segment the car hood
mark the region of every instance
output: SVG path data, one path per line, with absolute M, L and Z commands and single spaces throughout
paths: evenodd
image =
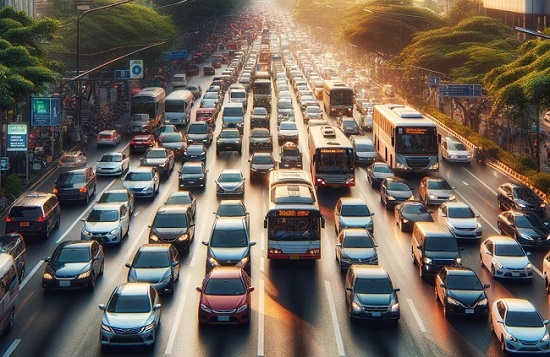
M 114 221 L 116 222 L 85 222 L 84 229 L 91 233 L 97 233 L 108 232 L 119 227 L 120 223 L 119 221 Z
M 235 262 L 235 264 L 239 262 L 248 252 L 248 247 L 225 248 L 219 247 L 210 247 L 210 252 L 213 257 L 218 260 L 230 260 Z
M 167 161 L 166 158 L 145 158 L 141 159 L 141 165 L 145 165 L 143 166 L 150 165 L 157 165 L 165 163 Z
M 398 199 L 407 199 L 413 195 L 412 191 L 401 191 L 387 190 L 388 195 L 390 195 L 395 198 Z
M 549 230 L 544 227 L 534 227 L 532 228 L 519 228 L 517 229 L 520 234 L 535 238 L 545 237 L 549 235 Z
M 373 172 L 373 176 L 378 179 L 381 180 L 394 176 L 394 175 L 395 174 L 391 173 Z
M 199 179 L 204 177 L 203 174 L 180 174 L 180 178 L 184 180 Z
M 279 135 L 286 136 L 297 136 L 299 132 L 298 130 L 294 129 L 289 130 L 285 129 L 281 129 L 283 130 L 279 130 Z
M 227 295 L 223 296 L 215 295 L 203 295 L 204 302 L 212 309 L 217 310 L 230 310 L 235 309 L 243 305 L 246 301 L 246 294 L 244 295 L 237 295 L 233 296 Z
M 456 228 L 469 229 L 473 229 L 477 228 L 478 223 L 477 218 L 449 218 L 448 221 L 451 226 Z
M 128 189 L 135 188 L 151 187 L 153 186 L 153 182 L 151 181 L 124 181 L 122 186 Z
M 356 293 L 357 298 L 358 298 L 362 305 L 366 305 L 385 306 L 389 305 L 392 299 L 392 294 L 362 294 Z
M 467 306 L 472 306 L 476 302 L 484 298 L 485 295 L 483 291 L 475 290 L 462 290 L 448 289 L 448 296 L 455 299 L 460 301 L 462 303 Z
M 341 216 L 340 215 L 340 219 L 341 223 L 347 227 L 366 227 L 371 225 L 372 223 L 372 219 L 369 215 L 369 217 L 363 216 L 359 217 Z
M 459 251 L 425 251 L 425 255 L 430 258 L 435 259 L 455 259 L 460 257 L 460 255 Z
M 362 158 L 375 158 L 377 157 L 377 153 L 376 152 L 366 151 L 356 151 L 356 153 L 357 157 Z
M 307 113 L 307 117 L 311 119 L 321 119 L 322 117 L 322 113 Z
M 219 138 L 219 142 L 222 143 L 237 143 L 242 139 L 239 137 L 235 138 Z
M 250 137 L 250 142 L 255 143 L 265 143 L 273 141 L 271 137 Z
M 495 257 L 495 259 L 504 267 L 510 269 L 523 269 L 529 264 L 529 260 L 527 256 L 517 257 L 501 256 Z
M 184 147 L 184 143 L 182 142 L 172 142 L 168 143 L 163 143 L 162 146 L 169 149 L 180 149 Z M 164 160 L 165 159 L 161 160 L 164 161 Z
M 428 189 L 428 194 L 435 195 L 441 198 L 444 197 L 448 197 L 455 194 L 453 190 L 441 189 L 443 190 L 437 189 Z
M 518 339 L 524 341 L 530 341 L 532 342 L 541 340 L 547 332 L 547 327 L 544 325 L 540 327 L 514 327 L 506 326 L 505 328 L 509 333 L 509 334 Z
M 178 227 L 176 228 L 153 228 L 151 229 L 153 234 L 157 235 L 160 239 L 173 239 L 178 237 L 184 234 L 188 233 L 188 227 Z
M 342 253 L 348 256 L 349 258 L 354 259 L 369 259 L 376 255 L 376 251 L 375 248 L 342 248 Z
M 191 140 L 200 140 L 205 139 L 209 136 L 208 135 L 207 133 L 195 133 L 193 134 L 187 134 L 188 139 Z
M 253 164 L 250 166 L 254 169 L 259 170 L 269 170 L 273 168 L 274 168 L 274 164 Z
M 517 198 L 516 197 L 515 202 L 519 204 L 523 204 L 529 206 L 538 206 L 544 202 L 537 196 L 533 195 L 534 196 L 529 196 L 521 198 Z
M 61 278 L 68 277 L 74 277 L 91 269 L 91 262 L 79 262 L 77 263 L 67 263 L 55 265 L 51 264 L 50 263 L 49 267 L 54 273 L 56 277 Z
M 165 276 L 169 275 L 171 271 L 169 267 L 164 267 L 160 268 L 131 268 L 129 274 L 135 277 L 138 282 L 142 282 L 157 283 L 161 281 Z
M 117 168 L 121 166 L 122 164 L 122 162 L 105 162 L 99 161 L 98 163 L 97 161 L 96 169 L 99 168 Z
M 433 220 L 432 216 L 428 213 L 423 213 L 425 214 L 403 214 L 402 217 L 411 221 L 416 222 L 433 222 Z
M 102 323 L 109 326 L 121 328 L 129 328 L 145 326 L 153 321 L 153 312 L 137 313 L 118 313 L 104 312 Z
M 240 187 L 241 187 L 243 183 L 242 182 L 238 183 L 223 183 L 217 182 L 217 185 L 225 191 L 231 191 L 236 190 Z

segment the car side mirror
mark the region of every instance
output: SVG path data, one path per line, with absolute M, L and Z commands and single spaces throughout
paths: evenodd
M 485 284 L 483 285 L 484 289 L 486 289 L 490 288 L 490 284 Z
M 209 244 L 208 242 L 204 241 L 202 241 L 202 244 L 206 246 L 210 245 Z
M 86 222 L 86 218 L 81 218 L 80 221 L 82 222 Z
M 45 262 L 49 262 L 51 259 L 52 258 L 48 257 L 44 259 Z
M 146 226 L 149 228 L 152 228 L 152 226 L 150 225 Z
M 254 287 L 252 286 L 248 288 L 248 292 L 253 292 L 254 291 Z
M 153 311 L 157 311 L 160 310 L 161 306 L 161 304 L 155 304 L 153 307 Z
M 422 246 L 421 245 L 417 245 L 417 249 L 422 249 Z
M 266 227 L 268 226 L 267 219 L 264 219 L 264 228 L 268 228 Z
M 98 256 L 94 257 L 94 259 L 92 260 L 96 261 L 100 260 L 100 257 L 96 257 Z
M 174 267 L 178 266 L 180 263 L 179 261 L 175 261 L 173 262 L 172 262 L 171 266 Z
M 545 320 L 543 321 L 544 325 L 548 325 L 550 322 L 549 320 Z
M 531 255 L 531 252 L 530 251 L 526 251 L 526 255 L 529 256 Z
M 444 288 L 447 286 L 443 283 L 441 283 L 440 282 L 439 287 Z
M 125 262 L 125 266 L 128 268 L 131 268 L 131 264 L 128 262 L 126 264 Z
M 352 290 L 352 288 L 351 287 L 347 287 L 345 288 L 346 290 L 351 292 Z
M 374 216 L 376 214 L 374 212 L 370 212 L 370 216 Z
M 99 304 L 99 308 L 102 310 L 106 310 L 106 305 L 104 304 Z
M 493 256 L 492 252 L 491 252 L 487 250 L 488 251 L 485 251 L 486 254 L 490 256 Z
M 394 288 L 394 292 L 399 292 L 400 290 L 400 288 Z
M 196 290 L 200 293 L 202 293 L 202 288 L 200 287 L 196 287 Z
M 442 218 L 443 217 L 447 217 L 447 214 L 443 213 L 441 213 Z
M 340 243 L 336 243 L 336 247 L 340 247 L 341 249 L 342 245 L 341 243 Z
M 252 246 L 253 246 L 257 244 L 257 242 L 253 241 L 252 243 L 251 241 L 249 245 Z

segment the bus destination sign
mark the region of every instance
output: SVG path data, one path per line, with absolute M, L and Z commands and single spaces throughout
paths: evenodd
M 310 211 L 306 210 L 278 210 L 277 212 L 277 216 L 286 217 L 307 217 L 310 215 Z

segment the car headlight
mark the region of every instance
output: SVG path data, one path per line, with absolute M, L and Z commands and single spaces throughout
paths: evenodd
M 214 267 L 222 265 L 213 257 L 208 257 L 208 262 L 211 267 Z
M 402 223 L 406 223 L 404 224 L 409 223 L 409 220 L 405 218 L 403 218 L 402 221 Z
M 387 195 L 387 200 L 389 200 L 394 201 L 395 199 L 393 196 L 389 195 Z
M 461 305 L 460 302 L 453 298 L 449 297 L 447 297 L 447 303 L 451 304 L 452 305 L 457 305 L 455 306 Z
M 503 265 L 497 261 L 493 261 L 493 265 L 500 269 L 501 268 L 503 268 Z
M 159 241 L 159 239 L 157 235 L 153 234 L 151 236 L 150 234 L 149 240 L 155 241 Z
M 456 197 L 454 194 L 453 194 L 449 195 L 449 196 L 448 200 L 453 201 L 457 198 Z
M 248 256 L 244 257 L 236 264 L 236 266 L 244 269 L 247 265 L 249 263 L 250 257 Z
M 188 239 L 189 235 L 187 233 L 180 235 L 178 238 L 179 241 L 184 241 Z
M 172 277 L 171 273 L 169 273 L 161 279 L 159 283 L 169 283 L 171 281 Z
M 360 302 L 358 301 L 356 297 L 354 297 L 354 299 L 351 304 L 352 310 L 356 312 L 360 312 L 362 308 L 362 306 Z
M 212 311 L 210 307 L 206 306 L 206 305 L 201 303 L 200 305 L 200 309 L 208 313 L 211 313 Z
M 394 312 L 398 312 L 399 310 L 399 304 L 396 300 L 392 301 L 391 307 L 391 311 Z
M 54 278 L 54 277 L 51 273 L 47 272 L 46 271 L 43 275 L 43 279 L 48 280 L 53 280 Z
M 544 342 L 549 340 L 550 338 L 550 334 L 547 332 L 540 341 L 540 342 Z
M 514 342 L 518 342 L 517 338 L 516 338 L 512 335 L 506 331 L 504 331 L 504 338 L 505 340 L 509 340 Z
M 113 332 L 110 326 L 107 325 L 103 323 L 101 325 L 101 329 L 105 331 L 113 333 L 111 332 Z
M 141 333 L 151 330 L 155 328 L 156 323 L 154 321 L 149 324 L 145 326 L 143 326 L 140 330 Z
M 427 196 L 431 199 L 435 199 L 438 197 L 436 195 L 430 194 Z
M 82 279 L 90 277 L 91 273 L 91 270 L 89 270 L 85 272 L 78 275 L 77 278 L 78 279 Z
M 92 235 L 92 233 L 88 231 L 84 226 L 82 229 L 82 234 L 87 235 L 87 236 Z
M 532 241 L 533 239 L 533 238 L 526 234 L 522 233 L 520 233 L 521 238 L 523 239 Z
M 117 234 L 118 230 L 118 228 L 116 228 L 110 231 L 109 230 L 109 234 Z
M 414 195 L 412 195 L 407 199 L 410 201 L 414 200 L 414 198 L 415 200 Z
M 235 311 L 238 313 L 242 312 L 248 309 L 248 306 L 249 305 L 245 304 L 241 306 Z
M 396 168 L 398 169 L 402 169 L 404 170 L 408 168 L 403 164 L 399 162 L 396 163 Z
M 430 264 L 432 263 L 432 259 L 428 257 L 423 257 L 423 263 L 426 264 Z
M 462 265 L 462 261 L 461 257 L 459 257 L 455 259 L 455 264 L 458 265 Z
M 516 203 L 517 206 L 521 208 L 526 208 L 526 205 L 521 203 Z
M 532 264 L 530 263 L 528 263 L 525 268 L 527 270 L 533 269 L 532 268 Z
M 489 299 L 485 298 L 481 300 L 476 304 L 479 306 L 486 306 L 488 304 L 488 300 Z

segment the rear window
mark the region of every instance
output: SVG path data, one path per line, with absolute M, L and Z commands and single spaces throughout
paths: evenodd
M 31 207 L 19 206 L 15 206 L 11 209 L 9 217 L 14 218 L 19 218 L 29 220 L 33 220 L 38 219 L 38 217 L 42 216 L 42 211 L 40 207 Z
M 223 115 L 226 116 L 243 116 L 243 112 L 242 108 L 238 108 L 240 107 L 234 108 L 226 107 L 225 109 L 224 107 Z

